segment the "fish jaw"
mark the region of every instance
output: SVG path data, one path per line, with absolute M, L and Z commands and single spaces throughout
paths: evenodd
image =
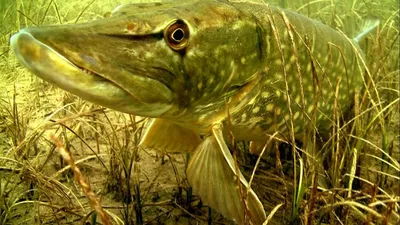
M 40 33 L 42 28 L 26 28 L 11 37 L 11 47 L 18 60 L 33 73 L 39 77 L 63 89 L 91 102 L 113 109 L 123 112 L 152 117 L 160 116 L 171 108 L 171 91 L 161 83 L 150 78 L 138 76 L 135 77 L 135 84 L 129 83 L 133 86 L 137 86 L 137 90 L 133 93 L 130 89 L 126 89 L 123 84 L 117 83 L 100 73 L 101 69 L 97 69 L 90 65 L 99 64 L 91 57 L 79 57 L 79 66 L 54 49 L 34 36 L 36 33 Z M 72 58 L 76 59 L 79 54 L 75 54 Z M 45 28 L 42 32 L 51 31 Z M 157 89 L 161 93 L 157 96 Z M 153 95 L 146 95 L 151 91 Z M 145 99 L 148 96 L 153 99 Z M 129 74 L 121 74 L 122 76 Z M 132 73 L 128 75 L 134 76 Z M 39 36 L 46 36 L 42 34 Z

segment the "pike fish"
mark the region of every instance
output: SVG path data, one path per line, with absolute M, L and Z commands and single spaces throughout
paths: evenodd
M 267 218 L 262 204 L 237 167 L 226 143 L 228 134 L 233 134 L 236 140 L 246 140 L 264 144 L 275 131 L 282 140 L 303 139 L 307 130 L 314 129 L 321 136 L 329 136 L 329 128 L 334 125 L 334 113 L 346 113 L 351 107 L 354 93 L 363 87 L 363 66 L 364 55 L 356 40 L 348 38 L 343 34 L 323 24 L 296 13 L 278 8 L 264 3 L 221 0 L 198 0 L 132 4 L 123 5 L 114 10 L 110 17 L 86 23 L 25 28 L 11 37 L 11 48 L 22 65 L 41 78 L 88 101 L 119 111 L 151 118 L 139 146 L 170 152 L 190 152 L 191 156 L 187 169 L 188 180 L 203 202 L 238 224 L 262 224 Z

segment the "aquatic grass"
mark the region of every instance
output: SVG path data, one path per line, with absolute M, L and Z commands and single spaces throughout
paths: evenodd
M 339 123 L 338 116 L 335 122 L 333 133 L 335 136 L 328 142 L 332 144 L 331 148 L 334 152 L 328 154 L 335 156 L 330 160 L 334 166 L 330 167 L 332 178 L 336 183 L 333 183 L 333 188 L 348 184 L 347 193 L 347 198 L 352 198 L 353 194 L 359 187 L 353 190 L 353 179 L 357 180 L 356 171 L 360 169 L 360 163 L 365 163 L 359 157 L 366 154 L 364 148 L 365 146 L 353 140 L 360 137 L 364 137 L 377 127 L 381 127 L 383 135 L 381 139 L 385 141 L 385 137 L 388 133 L 385 128 L 385 124 L 382 124 L 383 121 L 392 121 L 388 118 L 392 118 L 398 110 L 395 106 L 398 104 L 398 93 L 395 87 L 387 88 L 383 88 L 387 91 L 391 91 L 396 93 L 392 102 L 387 102 L 383 103 L 378 92 L 381 93 L 382 87 L 372 87 L 377 98 L 376 104 L 372 104 L 364 97 L 360 103 L 356 103 L 354 117 L 350 119 L 350 123 L 346 122 L 343 124 Z M 317 189 L 318 185 L 316 181 L 316 176 L 313 176 L 311 187 L 311 201 L 303 200 L 309 203 L 310 208 L 319 208 Z M 343 219 L 354 214 L 345 209 L 343 215 L 332 212 L 330 218 L 344 224 L 348 222 Z M 336 198 L 331 198 L 330 205 L 351 206 L 351 204 L 343 203 L 338 204 Z M 343 179 L 343 168 L 348 171 L 345 176 L 351 178 L 345 183 L 337 183 L 339 181 Z M 308 213 L 306 224 L 312 223 L 316 213 Z M 351 207 L 357 215 L 362 212 L 353 207 Z M 385 173 L 386 176 L 395 178 L 398 176 Z M 375 171 L 379 174 L 383 174 L 383 169 Z M 376 112 L 371 122 L 371 112 Z M 322 158 L 327 158 L 328 151 L 325 152 Z M 387 160 L 378 160 L 387 165 Z M 367 222 L 371 220 L 371 217 L 365 217 Z M 322 149 L 328 149 L 329 145 L 325 145 Z M 389 78 L 394 78 L 393 73 L 397 73 L 395 70 Z M 391 142 L 391 147 L 395 143 L 393 138 Z M 344 130 L 350 127 L 350 133 Z M 391 84 L 398 85 L 398 80 Z M 389 222 L 388 216 L 383 221 Z M 375 198 L 371 196 L 371 201 L 374 202 Z M 387 151 L 382 151 L 384 155 L 387 155 Z M 374 210 L 373 208 L 370 214 L 374 215 Z M 335 108 L 334 114 L 337 115 L 337 109 Z M 377 63 L 385 62 L 380 59 Z M 365 121 L 370 121 L 369 125 L 364 122 Z M 370 77 L 371 81 L 377 79 Z M 357 14 L 355 8 L 353 14 Z M 365 116 L 370 118 L 365 120 Z M 353 122 L 354 126 L 349 125 Z M 392 147 L 391 154 L 394 152 Z M 361 67 L 365 68 L 366 64 Z M 393 49 L 393 41 L 391 47 Z M 388 165 L 393 169 L 393 166 Z M 315 138 L 313 144 L 315 145 Z M 368 127 L 367 131 L 364 130 Z M 379 159 L 376 155 L 375 158 Z
M 15 201 L 15 194 L 9 190 L 15 190 L 15 188 L 19 186 L 12 182 L 13 173 L 18 173 L 20 170 L 14 167 L 20 166 L 21 163 L 11 158 L 5 157 L 0 157 L 0 161 L 4 163 L 1 164 L 0 171 L 1 175 L 5 177 L 1 179 L 0 180 L 0 203 L 1 201 L 0 208 L 0 224 L 3 225 L 7 223 L 8 222 L 9 214 L 11 208 Z M 16 164 L 14 165 L 9 165 L 11 164 Z M 9 173 L 11 174 L 6 174 Z
M 51 137 L 51 138 L 55 144 L 57 146 L 58 150 L 65 161 L 67 161 L 72 170 L 74 174 L 75 179 L 79 184 L 82 188 L 85 194 L 89 200 L 91 205 L 95 210 L 100 217 L 102 221 L 105 225 L 111 225 L 108 214 L 104 211 L 98 199 L 85 178 L 82 174 L 79 168 L 75 163 L 71 155 L 68 150 L 64 148 L 64 144 L 58 139 L 54 136 Z
M 39 133 L 43 133 L 44 132 L 39 130 L 43 129 L 47 129 L 53 127 L 57 125 L 61 127 L 66 127 L 64 124 L 70 120 L 68 118 L 60 121 L 53 121 L 57 123 L 53 123 L 51 124 L 45 123 L 43 124 L 36 129 Z M 39 168 L 44 168 L 46 163 L 49 161 L 47 160 L 39 160 L 42 157 L 35 157 L 34 159 L 30 159 L 32 162 L 34 167 Z M 20 155 L 24 150 L 24 147 L 22 147 L 31 141 L 22 141 L 20 145 L 16 149 L 21 153 L 17 153 Z M 91 158 L 99 158 L 99 154 L 95 154 L 91 157 L 88 157 L 84 159 L 78 160 L 77 163 L 86 161 L 87 160 Z M 87 145 L 87 144 L 76 132 L 69 128 L 68 131 L 71 131 L 72 135 L 75 136 L 79 137 L 80 140 Z M 65 131 L 60 131 L 60 135 L 66 139 L 70 140 L 71 139 L 70 135 L 65 135 Z M 55 173 L 54 177 L 59 176 L 56 174 L 62 174 L 65 170 L 67 168 L 63 168 Z M 49 122 L 51 122 L 51 118 L 55 113 L 56 115 L 57 111 L 52 115 L 50 115 L 48 119 L 45 119 Z M 81 126 L 79 124 L 74 128 L 78 130 L 79 130 Z M 27 157 L 31 156 L 33 154 L 28 154 L 26 153 L 22 155 L 27 155 Z M 67 104 L 64 108 L 67 107 L 72 106 Z M 68 192 L 73 194 L 74 192 L 70 190 Z M 64 112 L 59 114 L 65 116 Z M 36 177 L 32 177 L 33 180 L 36 180 Z M 80 113 L 80 115 L 85 115 L 85 113 Z M 60 190 L 63 188 L 57 188 L 56 190 Z M 59 166 L 63 167 L 62 162 Z M 43 162 L 43 165 L 40 165 L 41 162 Z M 39 153 L 37 156 L 41 155 L 39 151 Z M 33 137 L 37 136 L 38 135 L 33 135 Z M 52 190 L 53 190 L 55 189 L 53 187 Z M 47 156 L 50 156 L 51 152 L 50 154 Z M 41 186 L 39 183 L 39 187 Z M 30 135 L 27 136 L 30 137 Z M 37 158 L 38 160 L 35 160 Z M 46 189 L 45 186 L 44 189 Z M 61 112 L 63 111 L 62 109 Z M 104 162 L 103 165 L 104 167 Z
M 291 105 L 291 98 L 289 92 L 289 88 L 287 78 L 288 77 L 285 66 L 282 66 L 283 70 L 284 80 L 286 87 L 286 93 L 285 93 L 287 101 L 287 106 L 289 110 L 289 125 L 288 123 L 290 137 L 288 142 L 291 144 L 292 148 L 291 148 L 293 159 L 293 168 L 294 172 L 293 181 L 293 192 L 294 196 L 293 197 L 292 210 L 291 221 L 295 221 L 297 217 L 298 211 L 298 205 L 301 200 L 299 193 L 301 193 L 302 187 L 302 176 L 300 176 L 299 184 L 297 181 L 297 160 L 295 146 L 295 140 L 293 120 L 293 115 Z M 276 25 L 275 18 L 270 16 L 267 16 L 269 22 L 270 22 L 274 38 L 277 44 L 281 61 L 283 65 L 287 65 L 285 59 L 281 46 L 281 39 L 278 32 Z M 291 40 L 293 40 L 291 28 L 284 14 L 281 15 L 285 23 L 287 31 L 291 37 Z M 296 48 L 292 41 L 295 57 L 297 57 Z M 303 171 L 301 169 L 300 174 L 302 175 Z M 304 100 L 304 93 L 303 96 Z M 297 60 L 298 63 L 298 57 Z
M 74 201 L 70 197 L 75 196 L 74 198 L 82 210 L 82 205 L 72 190 L 45 174 L 53 160 L 51 155 L 54 148 L 50 145 L 49 151 L 44 150 L 47 141 L 44 135 L 47 129 L 53 129 L 56 123 L 52 123 L 52 117 L 60 111 L 60 115 L 66 116 L 66 109 L 72 105 L 67 103 L 63 108 L 57 110 L 33 128 L 30 127 L 33 121 L 35 121 L 38 115 L 42 115 L 39 108 L 42 107 L 46 108 L 48 104 L 46 96 L 39 101 L 39 94 L 29 96 L 29 102 L 20 103 L 22 98 L 25 102 L 27 96 L 21 95 L 19 92 L 30 86 L 30 81 L 25 79 L 21 83 L 26 85 L 24 89 L 16 88 L 10 93 L 14 93 L 12 99 L 11 103 L 2 100 L 2 110 L 7 113 L 2 115 L 6 120 L 7 125 L 5 134 L 10 137 L 11 142 L 7 150 L 0 154 L 6 153 L 8 157 L 16 158 L 20 163 L 17 168 L 12 168 L 12 171 L 20 171 L 16 174 L 10 174 L 9 185 L 5 185 L 7 195 L 2 196 L 4 200 L 8 199 L 5 196 L 15 195 L 16 197 L 13 203 L 7 207 L 7 211 L 2 211 L 2 223 L 8 224 L 10 220 L 17 222 L 19 214 L 23 212 L 29 207 L 33 206 L 33 209 L 38 209 L 27 213 L 23 223 L 31 222 L 35 217 L 37 221 L 45 221 L 51 218 L 58 224 L 60 224 L 61 213 L 66 215 L 71 214 L 82 218 L 81 212 L 76 212 L 76 207 L 70 204 L 75 205 Z M 61 133 L 65 140 L 71 140 L 70 135 L 67 136 L 66 127 L 62 121 L 64 126 L 60 126 L 63 130 Z M 64 171 L 58 171 L 59 175 Z M 19 101 L 17 101 L 17 92 L 18 94 Z M 0 96 L 6 99 L 5 95 Z
M 133 169 L 138 170 L 134 165 L 137 160 L 137 146 L 131 147 L 132 143 L 131 142 L 133 136 L 130 129 L 126 129 L 123 133 L 123 138 L 120 138 L 120 132 L 118 132 L 119 126 L 115 126 L 107 114 L 103 114 L 110 128 L 111 132 L 110 134 L 107 129 L 103 129 L 104 135 L 110 147 L 110 155 L 109 166 L 110 170 L 108 174 L 106 187 L 108 191 L 116 195 L 113 197 L 121 201 L 123 206 L 122 217 L 125 224 L 143 224 L 140 189 L 139 183 L 137 181 L 138 173 L 133 173 Z M 121 119 L 126 123 L 126 119 L 122 115 Z M 125 128 L 130 126 L 124 125 Z M 135 124 L 132 125 L 136 128 Z

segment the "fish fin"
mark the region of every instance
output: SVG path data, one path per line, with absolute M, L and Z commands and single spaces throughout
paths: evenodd
M 355 42 L 358 42 L 373 30 L 380 24 L 380 21 L 377 19 L 369 19 L 365 21 L 359 33 L 354 39 Z
M 234 160 L 224 140 L 221 128 L 218 125 L 213 127 L 213 135 L 206 138 L 199 146 L 191 158 L 188 165 L 187 171 L 187 175 L 189 182 L 192 186 L 194 191 L 199 194 L 203 202 L 219 212 L 227 218 L 233 219 L 239 224 L 245 224 L 245 207 L 243 203 L 243 196 L 240 192 L 238 178 L 239 176 L 242 193 L 246 194 L 248 183 L 240 172 L 237 177 Z M 255 225 L 262 224 L 266 218 L 264 209 L 260 201 L 252 189 L 250 189 L 246 200 L 247 208 Z
M 193 131 L 189 129 L 180 126 L 169 121 L 156 118 L 158 119 L 151 119 L 145 130 L 144 134 L 138 146 L 150 149 L 154 149 L 161 152 L 166 151 L 171 153 L 176 152 L 193 152 L 201 142 L 200 136 Z

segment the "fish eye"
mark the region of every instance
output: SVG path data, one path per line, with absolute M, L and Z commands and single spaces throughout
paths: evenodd
M 175 51 L 181 51 L 185 49 L 188 43 L 189 34 L 189 30 L 187 25 L 183 22 L 183 21 L 180 20 L 176 21 L 172 24 L 168 26 L 164 33 L 164 37 L 169 46 Z

